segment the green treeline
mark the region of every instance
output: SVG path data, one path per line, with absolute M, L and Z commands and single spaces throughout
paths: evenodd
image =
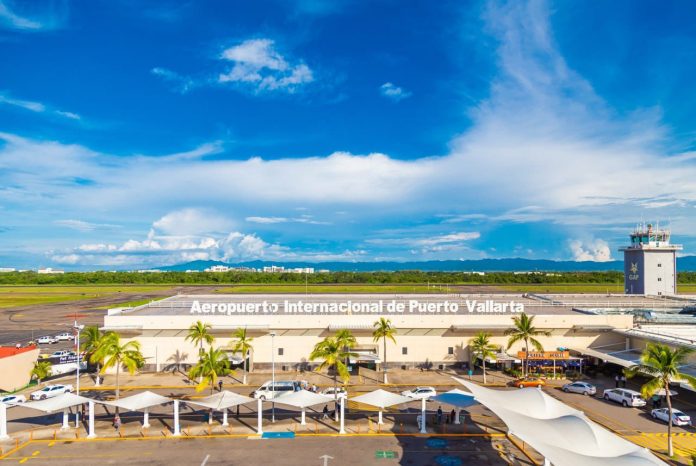
M 207 272 L 189 273 L 172 271 L 157 273 L 117 272 L 72 272 L 61 274 L 49 275 L 32 272 L 0 273 L 0 285 L 78 285 L 101 284 L 265 284 L 304 284 L 306 279 L 309 284 L 434 284 L 623 284 L 623 273 L 618 271 L 594 272 L 521 273 L 503 272 L 494 272 L 481 275 L 458 272 L 433 272 L 411 271 L 381 272 L 337 272 L 308 274 L 235 272 L 211 273 Z M 678 277 L 679 283 L 696 283 L 696 272 L 681 272 Z

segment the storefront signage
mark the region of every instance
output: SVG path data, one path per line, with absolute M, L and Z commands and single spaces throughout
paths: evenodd
M 436 314 L 477 313 L 519 313 L 524 312 L 524 304 L 513 301 L 504 302 L 491 300 L 439 301 L 399 300 L 351 301 L 319 301 L 303 300 L 276 302 L 265 301 L 253 302 L 201 302 L 194 300 L 190 309 L 190 314 L 222 314 L 226 315 L 245 314 L 354 314 L 370 313 L 379 314 L 385 313 L 394 314 Z
M 534 352 L 530 352 L 527 358 L 524 351 L 518 351 L 518 359 L 538 360 L 569 359 L 570 355 L 569 351 L 554 351 Z

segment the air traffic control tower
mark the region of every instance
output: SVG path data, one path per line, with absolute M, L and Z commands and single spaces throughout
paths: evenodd
M 672 295 L 676 293 L 676 251 L 681 250 L 683 246 L 671 244 L 670 239 L 671 232 L 666 229 L 653 228 L 652 224 L 643 225 L 637 227 L 630 236 L 631 240 L 630 246 L 619 249 L 624 252 L 625 294 L 655 295 Z

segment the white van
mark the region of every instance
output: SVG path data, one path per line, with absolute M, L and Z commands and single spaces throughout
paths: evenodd
M 289 392 L 299 390 L 299 382 L 291 381 L 276 381 L 274 386 L 271 381 L 266 381 L 263 385 L 253 392 L 252 396 L 256 399 L 266 400 L 270 400 Z
M 621 404 L 625 407 L 631 406 L 634 407 L 641 407 L 646 405 L 646 400 L 642 398 L 639 392 L 633 390 L 618 388 L 604 390 L 603 398 L 608 401 L 613 401 Z

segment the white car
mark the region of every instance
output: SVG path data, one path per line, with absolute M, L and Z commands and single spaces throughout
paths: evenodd
M 640 393 L 633 390 L 618 388 L 613 389 L 604 390 L 603 398 L 608 401 L 613 401 L 621 404 L 625 407 L 631 406 L 634 407 L 642 407 L 647 404 L 646 400 L 642 398 Z
M 48 385 L 42 389 L 31 393 L 31 400 L 43 400 L 49 398 L 55 397 L 61 394 L 71 392 L 74 390 L 72 385 Z
M 0 403 L 6 404 L 8 405 L 12 405 L 20 403 L 24 403 L 26 401 L 26 397 L 23 395 L 10 395 L 6 396 L 0 397 Z
M 691 421 L 690 416 L 677 409 L 672 409 L 672 421 L 673 425 L 680 426 L 691 426 Z M 651 412 L 651 416 L 655 419 L 660 420 L 667 423 L 669 418 L 668 408 L 660 408 L 658 409 L 653 409 Z
M 54 338 L 59 341 L 71 341 L 75 339 L 75 336 L 71 333 L 66 332 L 56 335 Z
M 596 387 L 590 383 L 584 382 L 574 382 L 563 385 L 562 390 L 567 393 L 577 393 L 582 394 L 586 396 L 596 394 Z
M 341 387 L 335 388 L 331 387 L 323 390 L 320 394 L 333 397 L 335 393 L 338 399 L 346 398 L 347 394 L 345 389 Z
M 433 397 L 437 395 L 436 390 L 432 387 L 416 387 L 416 388 L 402 392 L 401 395 L 409 397 L 413 399 L 421 400 L 422 399 L 428 399 Z
M 75 357 L 76 355 L 77 354 L 73 351 L 67 350 L 60 350 L 54 352 L 49 356 L 47 356 L 51 358 L 70 357 L 70 356 Z
M 35 341 L 39 344 L 54 344 L 58 342 L 59 341 L 55 338 L 50 336 L 43 336 L 39 338 Z

